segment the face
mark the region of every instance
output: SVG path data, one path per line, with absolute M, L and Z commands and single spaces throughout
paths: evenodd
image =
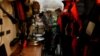
M 50 17 L 51 15 L 52 17 L 52 12 L 50 11 L 45 12 L 48 14 L 46 15 Z
M 61 9 L 58 9 L 56 10 L 55 11 L 58 16 L 61 14 Z
M 40 11 L 40 6 L 39 2 L 35 1 L 34 1 L 32 5 L 32 8 L 35 14 L 38 14 Z

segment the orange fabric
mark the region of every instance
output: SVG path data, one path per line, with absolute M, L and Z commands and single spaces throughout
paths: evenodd
M 27 46 L 27 42 L 28 41 L 24 40 L 23 48 L 26 48 Z
M 63 10 L 62 14 L 65 15 L 69 15 L 68 8 L 69 10 L 70 2 L 66 2 L 66 5 Z
M 23 21 L 25 20 L 25 17 L 24 10 L 20 1 L 16 1 L 17 6 L 16 4 L 17 7 L 18 15 L 20 20 Z
M 78 20 L 79 28 L 79 34 L 81 32 L 82 28 L 82 21 L 80 20 Z
M 58 18 L 57 23 L 59 26 L 60 27 L 60 31 L 62 31 L 62 20 L 61 16 L 59 17 Z
M 78 42 L 77 38 L 74 33 L 74 24 L 72 22 L 70 26 L 72 30 L 71 34 L 72 38 L 71 48 L 72 46 L 73 55 L 76 56 L 77 56 L 76 51 L 77 46 Z
M 84 48 L 83 56 L 87 56 L 87 52 L 88 46 L 86 44 Z
M 72 4 L 72 7 L 70 11 L 72 13 L 66 12 L 65 12 L 64 10 L 63 15 L 66 15 L 69 16 L 67 15 L 73 16 L 73 20 L 77 22 L 78 23 L 80 28 L 79 29 L 79 33 L 81 31 L 82 27 L 82 22 L 79 18 L 78 10 L 75 2 L 66 2 L 66 5 L 64 9 L 65 10 L 65 9 L 69 9 L 70 4 Z M 78 52 L 76 50 L 78 43 L 77 37 L 75 36 L 74 31 L 74 25 L 73 22 L 70 26 L 71 30 L 71 34 L 72 38 L 71 48 L 72 48 L 74 56 L 77 56 L 76 52 Z M 70 15 L 70 14 L 71 14 L 72 15 Z M 63 22 L 62 21 L 62 23 L 63 23 Z
M 76 52 L 77 48 L 76 50 L 78 41 L 76 37 L 72 39 L 72 48 L 74 56 L 77 56 Z
M 100 0 L 96 0 L 96 4 L 99 5 L 100 5 Z
M 62 31 L 62 22 L 63 24 L 61 16 L 65 15 L 68 16 L 69 15 L 68 10 L 70 3 L 71 2 L 66 2 L 66 4 L 67 4 L 63 10 L 63 11 L 59 17 L 58 18 L 57 22 L 60 28 L 60 31 Z
M 79 18 L 78 9 L 77 11 L 76 3 L 74 2 L 72 3 L 73 5 L 71 9 L 71 13 L 75 20 L 77 21 Z

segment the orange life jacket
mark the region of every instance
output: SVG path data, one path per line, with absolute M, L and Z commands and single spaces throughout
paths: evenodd
M 18 14 L 19 20 L 24 21 L 25 21 L 25 15 L 23 7 L 20 1 L 18 0 L 16 1 L 16 5 Z
M 96 0 L 96 4 L 99 5 L 100 5 L 100 0 Z

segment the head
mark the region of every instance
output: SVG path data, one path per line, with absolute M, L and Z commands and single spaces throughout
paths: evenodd
M 60 8 L 59 8 L 55 10 L 56 14 L 59 16 L 61 13 L 62 12 Z
M 40 5 L 38 1 L 33 1 L 32 7 L 33 13 L 33 14 L 37 14 L 40 13 Z
M 47 16 L 50 16 L 48 17 L 52 16 L 52 11 L 48 10 L 49 11 L 46 11 Z

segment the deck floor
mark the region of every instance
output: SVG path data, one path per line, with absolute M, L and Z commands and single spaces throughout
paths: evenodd
M 22 49 L 21 50 L 20 46 L 17 45 L 18 47 L 16 50 L 11 56 L 41 56 L 42 50 L 41 52 L 42 48 L 42 44 L 40 44 L 36 46 L 32 45 L 29 45 L 26 47 Z
M 40 45 L 38 46 L 29 46 L 23 49 L 22 52 L 22 56 L 41 56 L 41 52 L 42 46 Z

